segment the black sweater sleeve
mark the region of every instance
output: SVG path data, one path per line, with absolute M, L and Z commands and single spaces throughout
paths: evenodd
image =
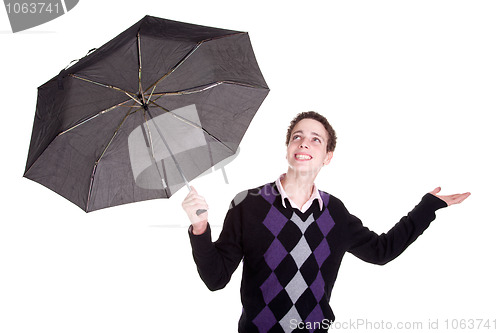
M 447 206 L 444 201 L 431 194 L 426 194 L 415 208 L 404 217 L 391 229 L 386 233 L 379 235 L 363 226 L 360 220 L 351 214 L 348 226 L 348 237 L 350 244 L 348 251 L 357 257 L 367 262 L 381 265 L 385 264 L 399 256 L 404 250 L 420 236 L 435 218 L 435 211 L 439 209 Z
M 216 242 L 212 242 L 210 225 L 207 226 L 207 230 L 202 235 L 195 235 L 190 232 L 189 233 L 193 256 L 195 262 L 200 276 L 208 288 L 213 291 L 224 288 L 230 280 L 232 275 L 238 266 L 243 256 L 241 241 L 241 218 L 240 207 L 237 206 L 230 209 L 226 216 L 221 234 Z

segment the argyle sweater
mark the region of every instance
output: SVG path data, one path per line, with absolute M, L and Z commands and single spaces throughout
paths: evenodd
M 232 274 L 243 258 L 243 269 L 241 287 L 242 314 L 239 323 L 239 332 L 326 332 L 335 318 L 329 303 L 330 297 L 343 255 L 348 252 L 365 261 L 376 264 L 385 264 L 400 255 L 428 226 L 435 217 L 435 211 L 446 206 L 445 202 L 430 194 L 426 194 L 420 203 L 387 233 L 379 235 L 364 227 L 359 219 L 351 215 L 340 200 L 325 192 L 319 191 L 324 204 L 321 211 L 317 199 L 305 213 L 291 207 L 288 201 L 284 207 L 275 183 L 271 183 L 238 194 L 234 199 L 226 216 L 221 234 L 216 242 L 212 243 L 210 225 L 202 235 L 189 234 L 195 262 L 200 276 L 210 290 L 222 289 L 229 281 Z

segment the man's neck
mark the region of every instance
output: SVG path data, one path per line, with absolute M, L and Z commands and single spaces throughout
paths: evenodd
M 301 207 L 308 201 L 312 194 L 314 187 L 314 180 L 316 175 L 300 175 L 290 170 L 288 171 L 281 180 L 282 187 L 286 193 L 294 203 Z

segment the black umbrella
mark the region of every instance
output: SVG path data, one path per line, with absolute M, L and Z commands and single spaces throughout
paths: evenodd
M 236 152 L 239 144 L 251 121 L 269 91 L 255 58 L 248 33 L 194 25 L 147 16 L 106 44 L 92 52 L 38 88 L 38 100 L 29 152 L 24 176 L 39 183 L 60 194 L 87 212 L 107 207 L 143 200 L 169 197 L 188 182 Z

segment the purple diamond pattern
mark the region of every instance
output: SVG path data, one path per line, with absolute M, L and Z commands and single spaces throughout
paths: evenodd
M 267 305 L 252 322 L 256 325 L 260 333 L 268 332 L 269 330 L 277 321 L 272 312 Z
M 281 262 L 287 254 L 286 250 L 280 241 L 276 238 L 275 239 L 264 255 L 264 258 L 269 267 L 274 271 L 276 268 Z
M 278 280 L 276 276 L 273 272 L 266 280 L 261 286 L 260 288 L 262 292 L 265 303 L 268 304 L 276 297 L 283 288 Z
M 315 257 L 319 267 L 321 267 L 324 262 L 331 252 L 327 242 L 326 238 L 324 238 L 318 247 L 315 249 L 314 254 Z
M 329 206 L 328 205 L 330 197 L 329 194 L 325 193 L 326 192 L 319 191 L 321 199 L 322 199 L 323 203 L 323 207 Z
M 315 308 L 313 310 L 305 320 L 306 323 L 310 323 L 311 324 L 306 327 L 310 327 L 309 332 L 313 333 L 315 329 L 322 328 L 322 321 L 324 318 L 324 316 L 319 304 L 317 304 Z
M 326 237 L 335 224 L 334 220 L 333 219 L 329 213 L 327 209 L 325 209 L 321 215 L 316 221 L 319 228 L 325 237 Z
M 263 222 L 264 225 L 270 230 L 272 234 L 276 237 L 282 229 L 288 220 L 285 216 L 278 211 L 278 209 L 273 206 L 271 206 L 271 208 L 264 221 Z
M 325 284 L 320 271 L 318 274 L 315 280 L 311 285 L 310 288 L 314 295 L 317 301 L 319 302 L 323 296 L 325 292 L 324 288 L 325 286 Z
M 278 190 L 274 190 L 274 189 L 271 184 L 266 184 L 260 191 L 260 195 L 268 202 L 272 205 L 277 195 L 277 193 L 274 193 Z

